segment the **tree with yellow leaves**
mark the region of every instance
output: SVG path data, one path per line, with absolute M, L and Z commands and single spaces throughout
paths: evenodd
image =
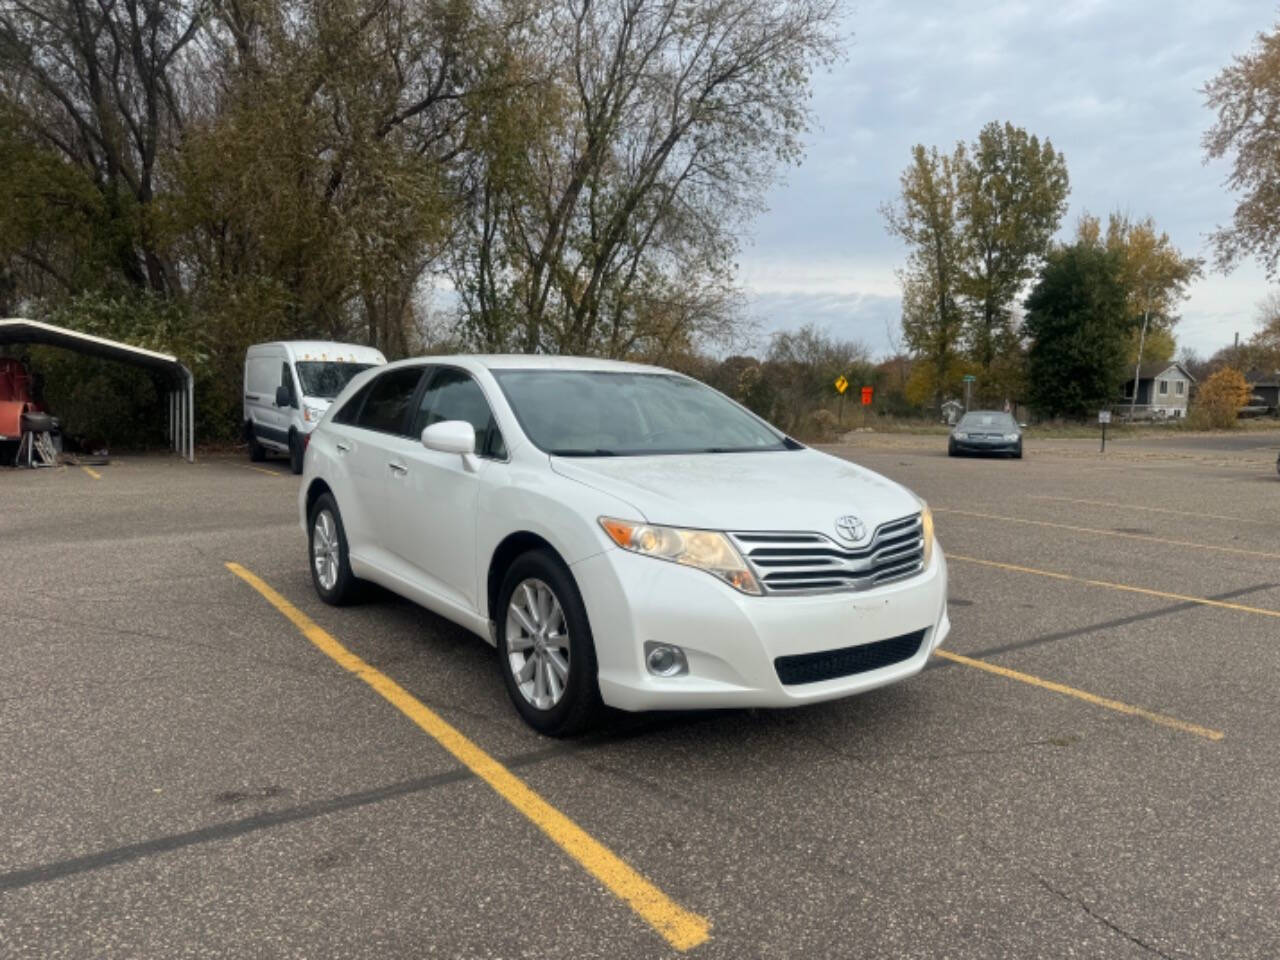
M 1224 367 L 1210 376 L 1199 390 L 1191 415 L 1192 425 L 1216 428 L 1230 428 L 1236 424 L 1239 410 L 1250 401 L 1250 390 L 1242 373 L 1237 369 Z

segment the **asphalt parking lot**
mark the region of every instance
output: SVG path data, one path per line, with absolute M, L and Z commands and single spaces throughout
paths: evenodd
M 944 438 L 859 436 L 857 445 L 830 448 L 911 486 L 931 503 L 951 569 L 951 639 L 919 678 L 857 698 L 796 710 L 614 717 L 592 736 L 561 743 L 534 735 L 511 709 L 490 648 L 459 628 L 385 593 L 353 609 L 329 609 L 313 596 L 295 510 L 296 479 L 280 464 L 209 455 L 192 466 L 164 457 L 123 458 L 104 468 L 0 472 L 0 533 L 5 565 L 0 602 L 0 957 L 326 957 L 702 957 L 1278 957 L 1280 952 L 1280 487 L 1274 464 L 1280 434 L 1251 434 L 1254 444 L 1199 439 L 1112 443 L 1102 457 L 1093 441 L 1028 442 L 1025 461 L 947 459 Z

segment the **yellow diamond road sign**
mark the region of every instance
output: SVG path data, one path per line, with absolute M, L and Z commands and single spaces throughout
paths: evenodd
M 838 393 L 842 394 L 848 389 L 848 381 L 842 374 L 833 382 Z

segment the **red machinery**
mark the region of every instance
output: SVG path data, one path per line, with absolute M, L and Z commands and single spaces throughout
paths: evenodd
M 24 364 L 16 358 L 0 357 L 0 441 L 18 441 L 21 437 L 21 416 L 24 412 L 38 410 L 39 406 L 33 400 L 31 394 L 31 378 Z
M 57 465 L 60 446 L 58 421 L 41 410 L 41 405 L 34 400 L 31 378 L 24 364 L 15 358 L 0 357 L 0 463 L 22 465 L 23 458 L 27 467 L 52 466 Z M 16 448 L 11 457 L 7 449 L 11 444 Z

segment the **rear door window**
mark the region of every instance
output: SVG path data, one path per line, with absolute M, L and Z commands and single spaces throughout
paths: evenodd
M 407 436 L 408 416 L 412 400 L 424 371 L 423 366 L 412 366 L 393 369 L 380 375 L 369 384 L 355 425 L 366 429 Z

